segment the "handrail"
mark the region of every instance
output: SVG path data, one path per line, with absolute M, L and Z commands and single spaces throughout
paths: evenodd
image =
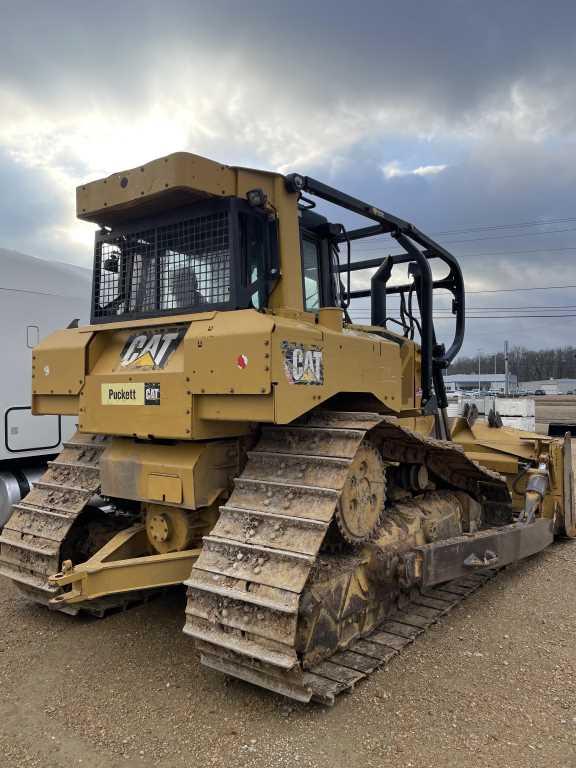
M 348 298 L 372 297 L 372 322 L 376 325 L 385 325 L 386 314 L 385 307 L 386 296 L 415 290 L 420 312 L 421 326 L 422 384 L 422 401 L 424 406 L 433 399 L 434 390 L 438 405 L 443 409 L 447 403 L 441 371 L 447 367 L 461 349 L 465 331 L 465 297 L 463 277 L 459 264 L 453 255 L 410 223 L 378 208 L 309 177 L 293 174 L 286 177 L 287 188 L 294 192 L 306 192 L 374 221 L 375 225 L 348 231 L 337 238 L 339 242 L 357 240 L 382 234 L 390 234 L 404 249 L 404 253 L 388 256 L 381 259 L 371 259 L 339 266 L 340 273 L 372 268 L 378 269 L 372 278 L 371 289 L 347 292 Z M 448 289 L 453 295 L 452 311 L 456 319 L 454 336 L 448 350 L 436 343 L 433 319 L 433 295 L 435 289 Z M 409 264 L 415 282 L 401 285 L 387 286 L 393 266 L 401 263 Z M 434 281 L 429 263 L 430 259 L 439 259 L 449 267 L 449 275 L 439 280 Z

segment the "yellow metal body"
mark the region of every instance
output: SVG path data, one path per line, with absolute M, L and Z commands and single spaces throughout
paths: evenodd
M 170 586 L 181 583 L 189 576 L 193 563 L 201 552 L 198 548 L 163 554 L 150 554 L 145 525 L 136 525 L 118 533 L 92 557 L 84 563 L 75 566 L 69 561 L 64 561 L 62 571 L 51 577 L 50 582 L 55 586 L 69 589 L 52 599 L 54 606 L 63 603 L 74 604 L 97 599 L 112 593 L 116 594 Z
M 418 409 L 419 352 L 415 344 L 394 333 L 377 328 L 342 326 L 342 311 L 329 307 L 316 313 L 304 312 L 297 194 L 287 191 L 283 175 L 228 166 L 188 153 L 177 153 L 77 188 L 77 211 L 79 218 L 108 225 L 159 212 L 205 198 L 231 196 L 242 198 L 253 188 L 263 189 L 277 221 L 281 278 L 274 288 L 266 311 L 207 312 L 104 324 L 60 331 L 46 339 L 33 353 L 33 412 L 78 414 L 81 431 L 162 439 L 196 440 L 246 434 L 248 423 L 287 423 L 341 392 L 373 394 L 391 414 Z M 132 368 L 122 365 L 120 356 L 129 334 L 154 327 L 184 332 L 184 338 L 161 371 L 141 364 Z M 325 375 L 323 382 L 312 387 L 296 386 L 285 375 L 282 345 L 297 343 L 322 352 Z M 102 398 L 103 385 L 139 385 L 149 381 L 152 370 L 165 395 L 154 413 L 127 403 L 114 406 Z M 241 355 L 248 361 L 244 367 L 237 364 Z
M 151 439 L 198 440 L 247 434 L 250 423 L 288 423 L 339 393 L 373 394 L 387 413 L 412 413 L 417 407 L 416 386 L 415 343 L 383 337 L 376 330 L 345 329 L 340 332 L 319 324 L 307 312 L 296 318 L 248 310 L 205 313 L 176 318 L 127 322 L 59 331 L 34 349 L 33 411 L 37 414 L 78 414 L 80 431 Z M 129 337 L 139 327 L 164 328 L 168 325 L 183 329 L 185 334 L 163 369 L 123 367 L 121 354 Z M 322 352 L 324 372 L 322 384 L 307 386 L 293 384 L 285 371 L 284 345 L 293 343 Z M 162 390 L 161 404 L 155 408 L 138 407 L 129 402 L 111 403 L 103 393 L 112 386 L 145 384 L 152 377 Z M 248 361 L 244 368 L 237 363 L 241 355 Z
M 101 462 L 101 476 L 102 492 L 107 496 L 145 502 L 177 505 L 187 509 L 196 509 L 210 506 L 228 490 L 229 478 L 238 474 L 240 462 L 238 442 L 226 440 L 216 442 L 161 444 L 150 442 L 137 442 L 124 438 L 114 440 L 104 453 Z
M 78 218 L 107 226 L 156 214 L 206 198 L 235 196 L 245 199 L 249 190 L 260 189 L 266 194 L 268 211 L 278 220 L 280 275 L 265 310 L 212 311 L 106 323 L 58 331 L 43 341 L 33 352 L 33 413 L 78 415 L 79 431 L 113 437 L 101 460 L 102 494 L 141 503 L 148 524 L 120 533 L 93 558 L 56 576 L 53 583 L 74 587 L 57 599 L 73 603 L 106 594 L 183 581 L 189 573 L 196 549 L 150 555 L 150 537 L 156 537 L 156 549 L 169 548 L 165 541 L 191 541 L 195 527 L 190 512 L 210 508 L 226 497 L 259 425 L 288 424 L 340 394 L 359 399 L 368 396 L 378 411 L 398 417 L 402 425 L 428 436 L 434 428 L 434 417 L 422 416 L 420 397 L 420 352 L 416 343 L 385 329 L 344 324 L 341 309 L 329 308 L 305 312 L 297 194 L 287 190 L 283 175 L 227 166 L 187 153 L 177 153 L 77 188 Z M 551 487 L 542 513 L 553 518 L 565 494 L 561 446 L 531 435 L 456 421 L 453 438 L 478 462 L 507 476 L 516 504 L 521 507 L 525 487 L 518 477 L 521 460 L 537 461 L 544 450 L 549 460 Z M 160 366 L 153 353 L 171 347 Z M 162 515 L 162 508 L 187 511 L 177 516 Z M 197 528 L 201 531 L 211 523 L 200 516 Z M 179 529 L 171 540 L 169 533 L 171 523 Z M 138 353 L 151 342 L 150 354 Z
M 520 510 L 524 504 L 528 475 L 522 471 L 522 463 L 530 462 L 536 463 L 542 458 L 547 464 L 549 487 L 542 504 L 541 515 L 548 518 L 558 517 L 565 508 L 567 491 L 566 487 L 564 446 L 561 440 L 550 438 L 534 433 L 504 427 L 492 428 L 484 421 L 479 419 L 471 425 L 463 418 L 457 418 L 452 428 L 452 437 L 455 442 L 462 446 L 469 457 L 480 464 L 505 476 L 512 495 L 513 505 Z

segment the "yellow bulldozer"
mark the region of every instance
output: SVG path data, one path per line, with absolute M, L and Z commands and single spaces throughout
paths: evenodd
M 574 484 L 569 434 L 562 440 L 503 428 L 494 412 L 486 423 L 470 412 L 449 424 L 443 373 L 463 345 L 466 297 L 461 270 L 454 256 L 408 222 L 310 177 L 226 166 L 190 153 L 176 153 L 77 188 L 77 217 L 96 224 L 91 325 L 54 332 L 33 350 L 33 413 L 78 415 L 78 430 L 11 515 L 0 537 L 0 570 L 34 600 L 61 612 L 102 614 L 184 582 L 188 586 L 184 632 L 192 638 L 205 666 L 301 701 L 328 702 L 385 663 L 429 626 L 507 565 L 544 549 L 559 535 L 575 537 Z M 434 298 L 438 291 L 451 294 L 455 333 L 449 346 L 439 343 L 434 325 Z M 351 303 L 361 299 L 371 317 L 364 324 L 351 322 Z M 380 256 L 358 260 L 355 249 L 368 241 Z M 396 246 L 384 256 L 387 241 Z

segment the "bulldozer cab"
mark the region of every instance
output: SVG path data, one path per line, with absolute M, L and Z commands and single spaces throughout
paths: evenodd
M 420 341 L 422 406 L 430 413 L 447 405 L 442 373 L 459 351 L 464 337 L 464 292 L 462 275 L 455 257 L 409 223 L 309 177 L 293 174 L 287 176 L 220 165 L 191 154 L 179 153 L 78 189 L 78 216 L 102 225 L 96 235 L 92 316 L 93 324 L 217 311 L 252 309 L 264 312 L 292 311 L 299 315 L 317 315 L 322 308 L 340 308 L 345 324 L 353 325 L 348 311 L 352 302 L 363 299 L 370 300 L 370 322 L 360 325 L 401 344 L 403 338 Z M 433 321 L 433 295 L 439 289 L 452 293 L 455 334 L 448 348 L 438 343 Z M 385 235 L 402 251 L 369 259 L 352 258 L 352 248 L 356 243 Z M 341 218 L 349 220 L 354 214 L 371 225 L 350 229 L 323 216 L 317 204 L 335 206 Z M 431 261 L 442 262 L 448 271 L 439 279 L 432 277 Z M 354 287 L 352 276 L 362 270 L 370 287 Z M 389 310 L 392 297 L 399 299 L 399 317 L 394 318 Z M 409 280 L 400 284 L 397 279 L 400 266 Z
M 94 288 L 92 314 L 92 323 L 207 311 L 266 307 L 270 283 L 278 272 L 278 252 L 275 220 L 263 211 L 252 208 L 247 202 L 231 197 L 226 199 L 196 203 L 175 212 L 102 229 L 96 236 Z
M 279 276 L 278 235 L 275 217 L 235 197 L 215 202 L 195 204 L 170 215 L 102 230 L 96 235 L 93 322 L 183 313 L 252 308 L 260 310 L 268 307 L 270 293 Z M 303 310 L 316 313 L 321 307 L 337 307 L 342 305 L 341 281 L 338 264 L 338 246 L 335 236 L 342 228 L 338 225 L 329 225 L 327 218 L 302 207 L 299 213 L 303 289 Z

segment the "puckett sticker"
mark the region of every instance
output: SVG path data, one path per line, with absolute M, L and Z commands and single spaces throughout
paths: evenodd
M 122 368 L 152 370 L 163 368 L 172 354 L 178 346 L 186 331 L 186 328 L 169 328 L 165 329 L 145 330 L 132 334 L 128 339 L 122 350 L 120 364 Z
M 156 405 L 160 405 L 160 383 L 153 383 L 136 382 L 119 384 L 109 383 L 105 383 L 101 385 L 101 403 L 104 405 L 138 405 L 143 406 Z
M 144 405 L 144 383 L 140 382 L 127 384 L 127 383 L 118 384 L 106 383 L 101 385 L 101 401 L 103 405 Z
M 283 366 L 288 381 L 292 384 L 320 385 L 324 384 L 323 353 L 320 347 L 312 345 L 304 345 L 287 341 L 283 341 L 281 345 L 283 357 Z

